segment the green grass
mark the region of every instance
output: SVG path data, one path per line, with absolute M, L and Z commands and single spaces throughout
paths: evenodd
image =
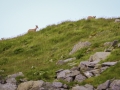
M 87 20 L 83 19 L 76 21 L 66 21 L 56 25 L 50 25 L 45 28 L 42 29 L 35 33 L 28 33 L 24 35 L 9 39 L 3 40 L 0 41 L 0 70 L 2 70 L 5 72 L 0 72 L 0 75 L 5 76 L 11 74 L 13 74 L 19 72 L 23 72 L 23 73 L 28 80 L 36 80 L 41 79 L 47 81 L 53 81 L 56 74 L 55 71 L 59 70 L 60 69 L 68 69 L 72 67 L 67 64 L 67 63 L 63 65 L 56 65 L 57 60 L 66 59 L 71 57 L 75 57 L 78 59 L 74 61 L 76 62 L 78 66 L 81 60 L 82 61 L 87 60 L 90 56 L 91 55 L 95 53 L 95 52 L 104 51 L 105 47 L 102 45 L 106 42 L 110 42 L 114 40 L 116 40 L 120 41 L 120 23 L 114 23 L 115 18 L 111 19 L 97 18 L 99 19 Z M 120 63 L 118 63 L 118 64 L 112 67 L 111 67 L 105 71 L 99 76 L 90 78 L 79 84 L 82 84 L 89 83 L 95 86 L 96 86 L 101 83 L 102 83 L 108 79 L 116 78 L 120 78 L 119 71 Z M 74 45 L 81 41 L 87 41 L 91 42 L 91 46 L 78 51 L 72 55 L 69 55 L 69 53 L 72 49 Z M 117 46 L 111 53 L 111 55 L 104 61 L 119 61 L 120 55 L 120 50 Z M 73 85 L 77 82 L 72 82 L 68 85 Z M 113 71 L 114 69 L 114 73 L 112 73 Z M 86 51 L 89 50 L 88 52 Z

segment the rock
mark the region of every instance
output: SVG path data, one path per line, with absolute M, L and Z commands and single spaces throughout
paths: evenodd
M 81 74 L 80 74 L 75 76 L 75 80 L 73 81 L 81 82 L 87 78 Z
M 110 67 L 106 66 L 104 67 L 99 68 L 101 69 L 101 72 L 105 71 L 105 70 Z
M 79 65 L 79 66 L 81 70 L 85 70 L 86 71 L 90 62 L 88 61 L 81 61 Z
M 84 86 L 88 89 L 86 90 L 94 90 L 94 87 L 92 85 L 88 84 L 87 84 Z
M 58 73 L 64 70 L 65 69 L 59 69 L 59 70 L 55 72 Z
M 63 88 L 68 89 L 68 87 L 65 83 L 63 86 Z
M 114 80 L 110 85 L 111 90 L 120 90 L 120 80 Z
M 94 87 L 91 85 L 87 84 L 84 86 L 78 86 L 78 85 L 72 88 L 72 90 L 94 90 Z
M 64 79 L 66 80 L 64 81 L 71 82 L 73 81 L 73 77 L 68 77 Z
M 78 44 L 74 45 L 73 49 L 72 50 L 69 54 L 70 55 L 74 53 L 82 48 L 86 47 L 91 45 L 91 43 L 87 41 L 85 42 L 79 42 Z
M 71 71 L 70 76 L 74 77 L 75 76 L 81 73 L 79 72 L 81 71 L 76 70 L 75 71 Z
M 109 88 L 110 82 L 110 80 L 107 80 L 105 83 L 101 84 L 97 87 L 97 90 L 107 90 L 105 89 Z
M 41 88 L 44 83 L 45 82 L 41 80 L 39 81 L 30 81 L 22 83 L 18 86 L 17 90 L 39 90 L 40 86 Z
M 52 83 L 48 82 L 45 82 L 42 86 L 41 88 L 40 86 L 40 90 L 49 90 L 47 89 L 52 90 L 53 90 Z
M 63 87 L 63 84 L 60 82 L 53 82 L 52 85 L 54 87 L 59 88 Z
M 84 71 L 84 75 L 89 78 L 93 76 L 94 76 L 90 71 L 86 71 L 85 73 Z
M 100 69 L 96 69 L 89 71 L 95 76 L 96 76 L 100 75 L 101 71 Z
M 73 90 L 89 90 L 87 89 L 83 86 L 76 86 L 71 89 Z
M 103 65 L 101 66 L 112 66 L 118 63 L 116 62 L 105 62 L 101 64 Z
M 13 84 L 9 83 L 5 83 L 7 84 L 0 84 L 0 90 L 16 90 L 17 86 Z
M 74 67 L 73 67 L 69 70 L 74 71 L 75 70 L 80 71 L 80 68 L 76 66 Z
M 57 74 L 57 79 L 62 79 L 66 78 L 66 74 L 69 74 L 71 71 L 67 69 L 68 70 L 64 70 L 58 73 Z
M 10 78 L 5 81 L 8 83 L 10 83 L 16 85 L 16 81 L 17 82 L 15 78 Z
M 110 55 L 110 52 L 97 52 L 89 58 L 89 61 L 92 62 L 97 60 L 97 62 L 98 62 L 107 58 L 108 55 Z

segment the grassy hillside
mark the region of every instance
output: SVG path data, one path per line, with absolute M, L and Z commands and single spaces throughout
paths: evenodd
M 120 23 L 114 23 L 115 18 L 111 19 L 97 18 L 99 19 L 87 20 L 83 19 L 76 21 L 66 21 L 56 25 L 51 25 L 37 32 L 28 33 L 22 36 L 19 36 L 15 38 L 0 41 L 0 75 L 4 76 L 15 73 L 19 72 L 23 72 L 23 73 L 28 80 L 36 80 L 41 79 L 46 81 L 50 81 L 54 80 L 55 75 L 55 71 L 59 70 L 60 69 L 68 69 L 72 67 L 67 63 L 63 65 L 56 65 L 57 61 L 62 59 L 63 60 L 72 57 L 77 57 L 77 59 L 73 62 L 77 63 L 77 67 L 79 65 L 80 61 L 87 60 L 90 56 L 91 55 L 95 53 L 95 52 L 104 51 L 105 47 L 102 45 L 106 42 L 110 42 L 114 40 L 116 40 L 120 41 Z M 118 63 L 118 64 L 112 67 L 111 67 L 104 72 L 103 72 L 101 76 L 91 78 L 86 80 L 82 83 L 81 84 L 89 83 L 94 85 L 95 86 L 107 80 L 108 79 L 116 78 L 120 78 L 119 69 L 120 71 L 120 63 Z M 80 41 L 88 41 L 92 43 L 92 45 L 88 48 L 87 48 L 80 50 L 72 55 L 69 55 L 69 53 L 72 49 L 75 44 L 79 42 Z M 117 46 L 115 50 L 111 52 L 111 55 L 104 61 L 118 61 L 120 57 L 120 50 Z M 85 52 L 89 49 L 89 53 Z

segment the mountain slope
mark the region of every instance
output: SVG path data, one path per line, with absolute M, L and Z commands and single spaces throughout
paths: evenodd
M 9 39 L 3 40 L 0 41 L 0 75 L 4 76 L 18 72 L 22 72 L 24 73 L 26 78 L 29 80 L 33 79 L 34 80 L 40 79 L 48 81 L 50 81 L 54 80 L 55 75 L 55 71 L 56 71 L 62 68 L 62 69 L 71 68 L 67 63 L 63 65 L 56 65 L 57 61 L 62 59 L 63 60 L 72 57 L 77 57 L 77 58 L 74 62 L 78 64 L 79 66 L 80 61 L 87 60 L 90 56 L 91 55 L 95 53 L 95 52 L 104 51 L 105 47 L 102 45 L 106 42 L 110 42 L 114 40 L 120 40 L 120 23 L 114 23 L 114 18 L 110 19 L 110 18 L 106 19 L 102 18 L 98 18 L 98 19 L 87 20 L 83 19 L 76 21 L 66 21 L 56 25 L 52 25 L 48 26 L 47 27 L 42 29 L 37 32 L 28 33 L 24 35 Z M 94 77 L 87 80 L 82 83 L 91 83 L 95 85 L 97 85 L 102 82 L 103 82 L 108 79 L 114 78 L 120 78 L 119 72 L 120 63 L 118 63 L 118 64 L 102 73 L 102 75 L 98 77 Z M 75 44 L 79 42 L 80 41 L 88 41 L 92 43 L 92 44 L 89 48 L 85 48 L 84 51 L 80 50 L 72 55 L 69 55 L 69 53 L 72 49 Z M 120 49 L 116 48 L 106 60 L 107 61 L 118 61 L 120 57 L 119 55 Z M 89 49 L 89 53 L 85 52 Z M 81 53 L 81 51 L 83 55 L 79 57 Z M 115 73 L 110 73 L 114 70 Z

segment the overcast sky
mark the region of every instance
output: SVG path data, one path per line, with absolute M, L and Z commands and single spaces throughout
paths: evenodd
M 28 29 L 33 28 L 37 25 L 39 26 L 39 29 L 41 29 L 47 26 L 48 25 L 60 23 L 60 22 L 68 20 L 78 20 L 84 18 L 85 18 L 88 16 L 105 17 L 105 18 L 112 17 L 119 17 L 120 15 L 120 0 L 0 0 L 0 38 L 10 38 L 27 33 Z

